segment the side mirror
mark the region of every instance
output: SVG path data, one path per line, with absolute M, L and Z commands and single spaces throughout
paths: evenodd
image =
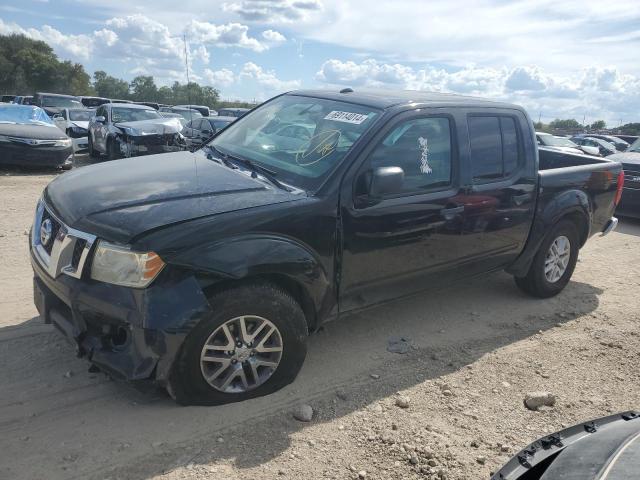
M 368 192 L 370 197 L 379 198 L 385 195 L 401 192 L 404 181 L 404 172 L 402 168 L 395 166 L 391 166 L 389 167 L 380 167 L 375 169 L 372 174 L 371 181 Z
M 212 133 L 212 131 L 208 130 L 202 130 L 201 133 L 205 135 L 211 135 Z
M 106 120 L 107 119 L 103 116 L 96 116 L 95 118 L 95 122 L 100 123 L 104 123 Z

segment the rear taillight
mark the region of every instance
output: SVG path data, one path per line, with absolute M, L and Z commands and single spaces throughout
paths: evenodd
M 617 185 L 616 192 L 614 200 L 614 204 L 617 206 L 619 203 L 622 195 L 624 183 L 624 171 L 620 171 L 617 178 Z

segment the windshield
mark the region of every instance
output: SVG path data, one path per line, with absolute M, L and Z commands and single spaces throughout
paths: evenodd
M 615 146 L 611 143 L 599 138 L 591 137 L 589 138 L 591 138 L 598 144 L 611 151 L 615 152 L 616 150 Z
M 558 146 L 569 147 L 576 147 L 576 144 L 569 139 L 568 138 L 558 137 L 548 134 L 540 134 L 538 136 L 542 144 L 546 146 L 553 146 L 560 147 Z
M 89 121 L 92 116 L 94 115 L 94 111 L 86 110 L 69 110 L 69 116 L 71 121 Z
M 83 106 L 80 101 L 72 97 L 65 97 L 43 96 L 41 101 L 43 106 L 47 107 L 70 108 L 78 108 Z
M 152 109 L 129 108 L 123 107 L 119 107 L 115 108 L 112 108 L 112 123 L 137 121 L 148 120 L 152 120 L 162 118 L 158 112 Z
M 363 106 L 323 99 L 291 95 L 285 95 L 277 98 L 242 117 L 222 131 L 209 144 L 223 153 L 249 160 L 276 173 L 283 182 L 308 190 L 316 190 L 333 169 L 340 163 L 354 143 L 373 123 L 379 112 Z
M 0 106 L 0 123 L 21 124 L 31 124 L 56 126 L 46 113 L 46 112 L 37 106 Z
M 209 123 L 217 130 L 221 129 L 232 123 L 231 121 L 215 120 L 210 120 Z
M 190 109 L 186 109 L 184 110 L 173 110 L 174 113 L 176 113 L 181 116 L 186 120 L 189 121 L 195 118 L 199 118 L 203 116 L 196 110 Z
M 638 152 L 640 153 L 640 138 L 633 142 L 627 150 L 627 151 Z
M 570 147 L 577 148 L 577 145 L 569 139 L 564 137 L 553 137 L 554 145 L 557 146 Z

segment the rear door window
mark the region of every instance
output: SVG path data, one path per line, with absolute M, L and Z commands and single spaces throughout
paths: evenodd
M 519 141 L 515 119 L 509 116 L 469 116 L 468 121 L 472 176 L 474 183 L 483 183 L 508 177 L 518 169 L 520 153 Z

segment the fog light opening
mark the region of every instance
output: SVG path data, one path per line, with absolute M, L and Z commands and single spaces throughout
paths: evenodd
M 111 337 L 111 342 L 114 347 L 121 347 L 125 345 L 127 341 L 129 333 L 127 329 L 121 326 L 119 326 Z

